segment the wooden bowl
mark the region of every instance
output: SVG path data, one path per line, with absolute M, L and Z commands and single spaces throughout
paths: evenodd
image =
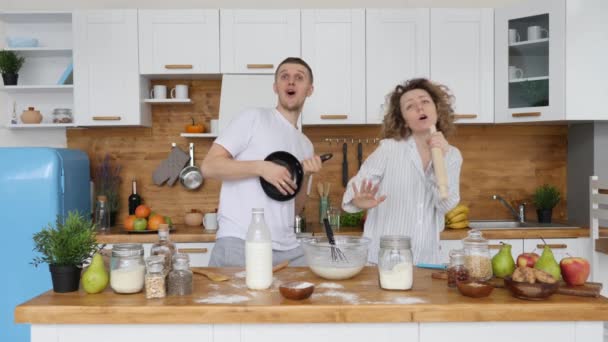
M 515 281 L 510 277 L 505 277 L 504 280 L 505 287 L 511 292 L 514 297 L 527 300 L 543 300 L 548 298 L 558 290 L 559 286 L 559 282 L 551 284 L 538 282 L 531 284 L 527 282 L 519 282 Z
M 282 296 L 288 299 L 295 300 L 302 300 L 306 299 L 310 297 L 314 291 L 314 285 L 313 283 L 298 281 L 291 282 L 285 283 L 279 286 L 279 290 Z
M 457 281 L 457 287 L 459 291 L 462 295 L 474 298 L 480 298 L 489 296 L 493 290 L 494 286 L 488 283 L 474 280 L 468 280 L 464 281 Z

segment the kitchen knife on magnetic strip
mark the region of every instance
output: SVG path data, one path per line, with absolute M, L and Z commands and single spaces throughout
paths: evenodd
M 441 199 L 448 199 L 448 190 L 447 173 L 444 159 L 443 154 L 440 148 L 435 147 L 431 149 L 433 165 Z M 437 131 L 435 125 L 430 126 L 430 133 L 433 134 Z
M 362 164 L 363 152 L 362 144 L 359 140 L 357 148 L 358 169 L 360 170 Z
M 348 182 L 348 170 L 347 151 L 347 143 L 345 142 L 342 147 L 343 155 L 342 174 L 342 181 L 343 187 L 347 188 L 346 187 Z

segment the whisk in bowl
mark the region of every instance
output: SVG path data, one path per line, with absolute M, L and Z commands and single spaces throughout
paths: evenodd
M 323 221 L 328 241 L 329 241 L 330 247 L 331 258 L 332 262 L 349 262 L 346 256 L 336 245 L 333 232 L 328 219 L 324 217 Z

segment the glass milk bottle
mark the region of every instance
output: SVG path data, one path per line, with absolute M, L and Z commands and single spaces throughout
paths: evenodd
M 272 246 L 270 233 L 266 225 L 264 218 L 264 208 L 254 208 L 252 211 L 252 218 L 248 229 L 245 246 L 246 252 L 246 284 L 249 289 L 256 290 L 266 289 L 270 287 L 272 283 Z

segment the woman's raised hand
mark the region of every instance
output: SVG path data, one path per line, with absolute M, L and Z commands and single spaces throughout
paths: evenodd
M 354 192 L 354 196 L 352 200 L 353 205 L 361 209 L 368 209 L 373 208 L 377 206 L 386 199 L 386 196 L 384 195 L 376 197 L 379 188 L 379 184 L 373 185 L 371 181 L 363 180 L 360 189 L 358 189 L 354 181 L 352 185 Z

